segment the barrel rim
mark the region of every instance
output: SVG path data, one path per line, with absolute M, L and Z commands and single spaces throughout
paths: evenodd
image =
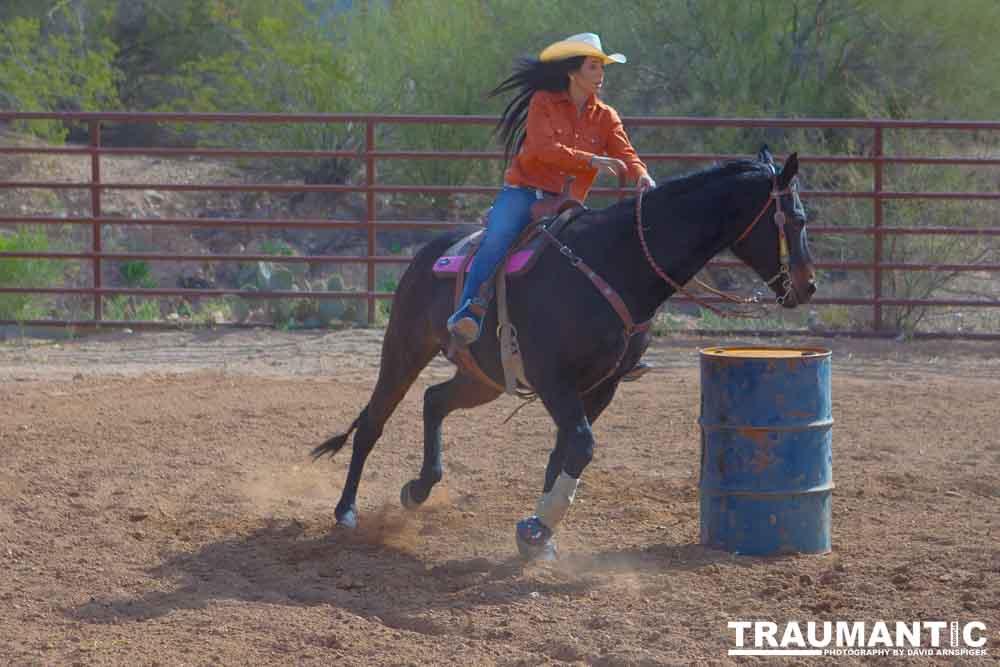
M 702 358 L 731 359 L 737 359 L 755 361 L 773 361 L 777 359 L 811 359 L 809 360 L 828 358 L 832 356 L 832 350 L 827 348 L 807 346 L 796 347 L 778 346 L 732 345 L 734 346 L 713 346 L 699 349 L 699 353 Z M 800 352 L 800 356 L 790 355 L 781 357 L 775 356 L 753 356 L 745 354 L 726 354 L 726 352 L 735 350 L 750 352 Z

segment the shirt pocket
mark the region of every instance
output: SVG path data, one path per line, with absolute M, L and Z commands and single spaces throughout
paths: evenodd
M 556 121 L 552 123 L 550 127 L 552 139 L 558 143 L 569 145 L 573 145 L 573 131 L 569 124 Z
M 581 134 L 578 144 L 581 149 L 593 153 L 599 153 L 604 151 L 606 147 L 606 140 L 602 132 L 597 128 L 587 128 Z

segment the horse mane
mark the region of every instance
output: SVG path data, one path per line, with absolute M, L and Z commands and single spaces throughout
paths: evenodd
M 763 171 L 763 163 L 755 160 L 743 159 L 738 159 L 712 165 L 699 171 L 693 172 L 666 180 L 656 189 L 668 195 L 680 195 L 704 187 L 708 181 L 715 179 L 721 176 L 725 176 L 753 171 Z
M 762 162 L 749 159 L 737 159 L 719 163 L 715 163 L 703 169 L 667 179 L 659 183 L 657 187 L 647 193 L 667 197 L 684 195 L 702 188 L 712 181 L 721 177 L 751 172 L 763 172 L 765 168 Z M 618 213 L 620 208 L 627 208 L 630 212 L 635 206 L 635 197 L 628 197 L 606 208 L 604 213 Z

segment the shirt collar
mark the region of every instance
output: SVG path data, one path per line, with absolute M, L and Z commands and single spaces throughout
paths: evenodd
M 597 94 L 591 94 L 585 103 L 584 110 L 588 110 L 597 107 L 600 103 L 596 95 Z M 556 93 L 556 101 L 572 104 L 572 100 L 567 90 Z

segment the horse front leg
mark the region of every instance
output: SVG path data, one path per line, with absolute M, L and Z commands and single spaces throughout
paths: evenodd
M 529 559 L 553 560 L 557 553 L 554 534 L 573 502 L 580 477 L 593 456 L 595 442 L 583 403 L 575 390 L 566 390 L 554 395 L 539 394 L 556 423 L 558 428 L 556 445 L 550 456 L 547 468 L 544 490 L 536 505 L 535 514 L 518 523 L 516 533 L 517 545 L 522 556 Z
M 619 384 L 619 379 L 611 379 L 601 384 L 583 398 L 584 409 L 587 420 L 592 427 L 601 414 L 613 399 Z M 557 446 L 551 450 L 546 472 L 543 493 L 548 493 L 552 488 L 556 480 L 563 469 L 566 459 L 567 449 L 559 447 L 557 439 Z

